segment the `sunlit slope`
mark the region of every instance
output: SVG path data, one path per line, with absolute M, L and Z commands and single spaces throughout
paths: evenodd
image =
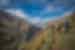
M 48 28 L 45 29 L 46 29 L 40 32 L 40 33 L 36 34 L 36 36 L 35 35 L 31 42 L 25 44 L 25 49 L 29 49 L 29 50 L 37 50 L 38 49 L 38 50 L 41 49 L 41 50 L 49 50 L 49 49 L 52 49 L 57 47 L 59 48 L 61 42 L 61 38 L 62 38 L 61 36 L 62 36 L 63 32 L 61 32 L 56 30 L 57 27 L 54 28 L 54 30 L 51 27 L 48 26 Z M 61 23 L 58 25 L 58 24 L 54 24 L 58 26 L 63 24 L 62 22 L 58 22 L 58 23 Z M 61 38 L 60 38 L 61 37 Z
M 48 30 L 43 30 L 45 31 L 40 32 L 40 34 L 37 34 L 31 42 L 27 44 L 26 48 L 31 49 L 29 50 L 34 50 L 41 49 L 46 41 L 47 41 L 48 37 Z
M 75 50 L 75 25 L 74 21 L 75 23 L 75 19 L 74 15 L 72 15 L 64 19 L 67 20 L 70 22 L 70 27 L 68 32 L 61 31 L 63 27 L 65 30 L 64 26 L 64 22 L 66 21 L 62 20 L 63 21 L 60 20 L 55 23 L 56 28 L 55 26 L 54 30 L 51 29 L 53 28 L 48 27 L 48 29 L 43 30 L 45 31 L 40 32 L 40 34 L 37 34 L 31 42 L 27 44 L 29 46 L 25 46 L 29 49 L 32 50 L 38 50 L 36 49 L 41 50 L 50 50 L 48 49 L 57 50 Z M 61 30 L 59 31 L 57 31 L 57 28 L 61 25 L 62 25 L 61 28 Z
M 64 48 L 67 50 L 75 50 L 75 13 L 73 14 L 66 19 L 70 22 L 70 26 L 69 31 L 64 33 L 64 45 L 65 43 Z

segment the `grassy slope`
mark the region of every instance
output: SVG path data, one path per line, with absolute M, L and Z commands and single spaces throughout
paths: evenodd
M 61 32 L 55 31 L 55 34 L 52 36 L 56 35 L 55 36 L 54 42 L 55 40 L 56 42 L 54 45 L 52 42 L 48 42 L 49 38 L 50 40 L 54 37 L 49 37 L 48 38 L 49 34 L 53 34 L 52 33 L 49 28 L 47 31 L 47 28 L 44 32 L 40 33 L 42 34 L 37 36 L 36 35 L 35 40 L 33 40 L 33 43 L 32 41 L 30 46 L 33 46 L 29 48 L 31 49 L 29 50 L 37 50 L 37 48 L 41 48 L 41 50 L 48 50 L 49 49 L 48 46 L 49 45 L 53 47 L 53 50 L 57 49 L 55 48 L 61 48 L 56 50 L 75 50 L 75 25 L 74 21 L 75 23 L 75 18 L 71 16 L 70 16 L 65 19 L 69 20 L 69 21 L 71 25 L 71 29 L 70 27 L 69 32 Z M 57 20 L 56 24 L 59 23 L 62 25 L 63 25 L 62 27 L 64 28 L 64 25 L 62 24 L 65 24 L 61 21 L 65 21 L 63 19 L 58 21 Z M 44 38 L 45 42 L 44 45 L 41 43 L 43 40 Z M 61 22 L 59 22 L 59 21 L 60 21 Z M 58 26 L 59 26 L 59 25 L 58 24 Z M 48 31 L 49 31 L 49 32 L 48 33 Z M 50 35 L 50 36 L 51 36 L 52 35 Z M 43 45 L 43 46 L 42 47 L 42 45 Z

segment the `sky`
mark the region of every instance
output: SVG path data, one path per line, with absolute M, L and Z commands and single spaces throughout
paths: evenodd
M 50 20 L 54 20 L 60 17 L 63 17 L 65 15 L 63 14 L 69 15 L 70 12 L 74 11 L 75 7 L 75 0 L 7 0 L 7 3 L 6 0 L 1 0 L 1 1 L 0 5 L 3 6 L 10 8 L 8 10 L 13 13 L 15 13 L 17 16 L 21 16 L 21 18 L 25 18 L 30 21 L 32 21 L 34 22 L 32 23 L 37 23 L 38 21 L 38 24 L 41 20 L 45 22 L 46 21 Z M 34 21 L 32 20 L 36 20 Z M 12 3 L 12 1 L 13 1 L 13 2 Z
M 73 1 L 74 3 L 75 1 L 73 0 L 18 0 L 16 3 L 16 7 L 19 8 L 20 8 L 27 13 L 33 17 L 37 16 L 41 17 L 45 18 L 43 17 L 49 17 L 47 16 L 51 17 L 55 16 L 59 16 L 66 11 L 69 11 L 72 7 L 74 4 L 73 3 L 69 3 Z M 66 2 L 66 3 L 65 4 L 65 2 Z

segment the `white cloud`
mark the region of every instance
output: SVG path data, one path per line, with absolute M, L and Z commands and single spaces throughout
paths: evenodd
M 26 20 L 29 16 L 22 11 L 23 10 L 17 9 L 18 10 L 14 9 L 7 9 L 9 10 L 5 10 L 7 11 L 13 15 L 14 15 L 20 18 L 26 18 Z
M 50 5 L 47 5 L 44 9 L 43 11 L 47 12 L 51 12 L 54 11 L 55 7 L 54 9 L 54 6 Z
M 49 4 L 47 5 L 46 6 L 40 13 L 41 17 L 43 15 L 45 15 L 49 13 L 57 13 L 55 12 L 59 13 L 57 12 L 63 12 L 64 11 L 63 8 L 65 7 L 61 7 L 59 8 Z
M 38 26 L 41 24 L 41 18 L 39 17 L 32 17 L 23 12 L 21 9 L 15 10 L 17 9 L 12 9 L 8 10 L 5 10 L 10 13 L 11 13 L 11 14 L 19 17 L 20 18 L 26 19 L 27 21 L 35 25 L 39 25 Z
M 72 11 L 69 11 L 65 12 L 63 16 L 68 16 L 72 14 Z
M 29 16 L 22 11 L 18 10 L 16 10 L 16 16 L 18 16 L 22 18 L 28 18 Z
M 29 19 L 32 23 L 33 24 L 37 24 L 41 22 L 41 21 L 40 17 L 33 17 Z
M 36 16 L 37 17 L 32 17 L 23 12 L 21 9 L 15 10 L 17 9 L 9 9 L 11 10 L 6 10 L 9 12 L 14 15 L 24 19 L 24 18 L 28 20 L 26 21 L 28 21 L 33 24 L 39 26 L 40 26 L 45 23 L 49 21 L 57 20 L 59 17 L 58 16 L 56 17 L 55 15 L 55 18 L 43 18 L 41 19 L 40 17 Z M 70 13 L 71 12 L 68 12 L 64 13 L 64 15 L 69 15 Z M 63 17 L 63 13 L 62 16 L 60 17 Z M 57 19 L 57 17 L 58 17 L 58 18 Z
M 57 20 L 58 18 L 58 16 L 54 16 L 54 18 L 50 18 L 50 17 L 43 19 L 44 24 L 45 23 L 49 21 Z
M 54 12 L 55 10 L 54 6 L 50 5 L 46 5 L 46 6 L 41 12 L 40 10 L 40 14 L 41 16 L 46 14 L 50 12 Z
M 60 12 L 64 11 L 63 8 L 65 7 L 58 7 L 48 4 L 50 5 L 47 5 L 43 11 L 44 11 L 48 13 L 49 12 Z
M 50 17 L 43 19 L 43 23 L 45 23 L 49 21 L 59 20 L 60 19 L 66 17 L 64 16 L 68 16 L 72 14 L 72 12 L 70 11 L 66 11 L 68 12 L 64 12 L 61 16 L 56 16 L 53 18 L 48 18 Z

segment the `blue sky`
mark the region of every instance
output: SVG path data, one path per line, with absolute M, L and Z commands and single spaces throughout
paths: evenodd
M 74 11 L 74 8 L 75 8 L 75 0 L 12 0 L 12 1 L 15 1 L 16 2 L 11 4 L 11 2 L 8 4 L 8 2 L 7 2 L 7 7 L 12 7 L 10 8 L 12 10 L 13 8 L 15 11 L 14 12 L 16 12 L 17 11 L 19 14 L 22 14 L 20 16 L 23 16 L 23 17 L 25 16 L 25 17 L 28 16 L 28 18 L 30 21 L 32 20 L 33 21 L 32 19 L 34 19 L 37 20 L 38 22 L 39 18 L 42 20 L 51 20 L 51 19 L 53 20 L 53 19 L 61 17 L 61 16 L 64 16 L 64 13 L 66 13 L 69 14 L 69 12 Z M 5 3 L 4 1 L 6 0 L 2 0 Z M 4 4 L 5 6 L 6 4 Z M 6 1 L 9 1 L 9 0 Z M 10 0 L 11 1 L 11 0 Z M 2 3 L 2 2 L 1 3 Z M 37 19 L 36 19 L 37 18 Z
M 70 11 L 73 6 L 72 6 L 72 3 L 70 3 L 71 1 L 75 2 L 74 0 L 63 0 L 63 1 L 62 0 L 18 0 L 16 1 L 16 8 L 19 8 L 26 12 L 27 14 L 31 15 L 32 17 L 38 16 L 44 18 L 49 16 L 49 17 L 53 17 L 53 16 L 61 16 L 63 13 L 67 11 Z M 66 2 L 67 1 L 67 2 Z M 66 3 L 65 2 L 66 2 Z

